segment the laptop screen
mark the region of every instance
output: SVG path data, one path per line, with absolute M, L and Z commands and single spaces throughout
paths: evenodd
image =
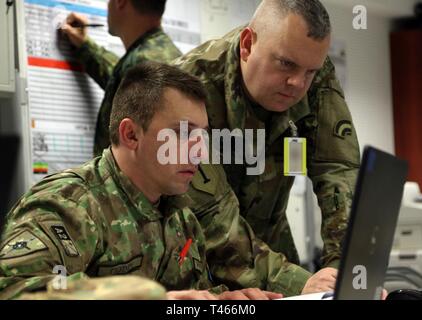
M 335 292 L 334 299 L 348 299 L 369 300 L 380 299 L 390 255 L 404 187 L 408 170 L 407 162 L 399 159 L 391 155 L 371 147 L 366 147 L 363 154 L 362 163 L 357 180 L 347 233 L 343 243 L 342 255 Z

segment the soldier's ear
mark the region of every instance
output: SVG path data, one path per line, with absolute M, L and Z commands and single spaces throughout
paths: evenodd
M 124 8 L 129 2 L 130 4 L 130 1 L 128 0 L 114 0 L 116 4 L 116 8 L 120 10 Z
M 136 124 L 133 120 L 129 118 L 125 118 L 120 122 L 119 129 L 119 141 L 120 145 L 127 147 L 128 149 L 135 150 L 138 146 L 142 133 L 142 128 Z
M 251 53 L 254 36 L 254 32 L 252 28 L 248 27 L 247 27 L 241 32 L 240 39 L 240 58 L 246 63 Z

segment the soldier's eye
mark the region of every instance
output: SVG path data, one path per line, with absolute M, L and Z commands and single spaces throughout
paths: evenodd
M 283 60 L 284 59 L 280 60 L 280 63 L 282 67 L 288 68 L 292 68 L 294 67 L 294 63 L 290 62 L 292 61 Z

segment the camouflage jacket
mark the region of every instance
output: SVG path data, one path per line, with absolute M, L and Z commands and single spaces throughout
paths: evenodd
M 113 98 L 124 75 L 128 69 L 143 61 L 154 61 L 167 63 L 179 56 L 181 53 L 161 27 L 150 31 L 143 35 L 130 46 L 124 56 L 119 60 L 117 56 L 94 43 L 91 39 L 84 43 L 76 53 L 76 57 L 82 62 L 87 72 L 105 91 L 105 95 L 100 108 L 97 120 L 94 144 L 94 155 L 97 156 L 101 155 L 102 151 L 110 145 L 109 138 L 109 124 Z
M 51 282 L 58 275 L 53 272 L 55 266 L 65 266 L 68 276 L 69 286 L 76 280 L 87 277 L 106 277 L 112 275 L 131 274 L 158 281 L 167 289 L 207 289 L 216 294 L 224 290 L 254 287 L 282 293 L 287 296 L 300 294 L 311 274 L 302 268 L 287 261 L 284 255 L 271 251 L 267 245 L 256 238 L 246 221 L 239 215 L 238 200 L 228 184 L 223 168 L 204 164 L 201 170 L 206 179 L 199 173 L 195 176 L 188 194 L 162 198 L 157 211 L 118 168 L 109 150 L 105 150 L 103 156 L 92 161 L 77 169 L 72 169 L 46 178 L 30 190 L 11 211 L 0 246 L 0 299 L 18 297 L 20 293 L 44 289 L 49 282 L 49 293 L 40 297 L 48 298 L 91 297 L 85 292 L 63 294 L 59 291 L 51 290 Z M 145 298 L 160 297 L 161 287 L 143 282 L 151 291 L 138 289 Z M 186 259 L 179 267 L 179 255 L 188 238 L 194 239 Z
M 212 289 L 205 254 L 205 239 L 200 225 L 191 210 L 186 207 L 188 198 L 182 197 L 162 199 L 157 210 L 119 169 L 109 148 L 101 156 L 78 168 L 65 171 L 45 178 L 24 195 L 9 214 L 0 246 L 0 299 L 16 297 L 23 292 L 45 289 L 47 283 L 58 274 L 53 272 L 56 265 L 65 267 L 67 275 L 83 273 L 90 277 L 101 277 L 123 274 L 132 274 L 155 280 L 163 285 L 167 290 L 186 289 Z M 193 240 L 185 260 L 179 266 L 179 254 L 189 238 Z
M 193 203 L 189 206 L 195 214 L 203 229 L 206 239 L 206 250 L 207 260 L 214 283 L 222 283 L 232 290 L 251 287 L 281 293 L 285 296 L 299 295 L 311 274 L 300 266 L 290 263 L 284 254 L 275 252 L 265 243 L 256 237 L 248 222 L 239 214 L 239 201 L 229 184 L 223 166 L 201 164 L 201 170 L 194 177 L 187 195 Z
M 221 39 L 209 41 L 174 61 L 173 64 L 188 72 L 199 77 L 203 82 L 208 92 L 207 111 L 211 128 L 224 129 L 266 129 L 265 170 L 261 175 L 246 175 L 246 165 L 224 165 L 228 180 L 240 201 L 240 212 L 250 224 L 258 237 L 266 242 L 275 252 L 283 252 L 291 262 L 300 263 L 286 216 L 286 209 L 294 177 L 283 176 L 283 138 L 292 136 L 288 120 L 293 121 L 298 128 L 299 136 L 307 138 L 307 169 L 322 212 L 321 236 L 324 242 L 323 255 L 323 265 L 337 267 L 340 255 L 340 243 L 345 233 L 355 182 L 360 164 L 360 153 L 356 134 L 348 108 L 344 99 L 344 94 L 335 75 L 334 67 L 328 58 L 322 69 L 318 72 L 308 93 L 299 103 L 282 113 L 272 113 L 270 120 L 265 123 L 258 118 L 251 102 L 243 93 L 239 54 L 239 40 L 241 28 L 231 32 Z

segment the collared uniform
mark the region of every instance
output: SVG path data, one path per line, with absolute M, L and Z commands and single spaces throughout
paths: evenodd
M 291 137 L 290 120 L 297 124 L 299 136 L 307 138 L 308 177 L 313 181 L 313 188 L 322 212 L 321 236 L 324 242 L 323 266 L 338 266 L 341 251 L 340 245 L 346 229 L 355 184 L 360 163 L 360 152 L 356 134 L 343 92 L 336 77 L 333 64 L 327 59 L 322 69 L 317 74 L 307 95 L 298 103 L 283 113 L 272 113 L 267 121 L 262 121 L 255 109 L 264 109 L 256 106 L 247 98 L 242 87 L 239 52 L 240 27 L 220 39 L 210 41 L 175 60 L 173 64 L 200 78 L 206 87 L 208 93 L 207 110 L 211 129 L 266 129 L 265 152 L 265 170 L 261 175 L 246 175 L 246 165 L 224 165 L 228 180 L 239 201 L 241 214 L 251 226 L 258 237 L 267 243 L 274 251 L 284 253 L 289 261 L 298 264 L 299 260 L 285 212 L 294 178 L 283 176 L 283 137 Z
M 105 95 L 101 105 L 97 120 L 94 145 L 94 155 L 98 156 L 102 154 L 103 149 L 107 148 L 110 144 L 109 139 L 109 125 L 113 99 L 120 83 L 128 69 L 144 61 L 152 61 L 168 63 L 182 54 L 166 33 L 159 27 L 148 32 L 135 41 L 127 50 L 125 55 L 120 59 L 113 53 L 99 46 L 89 39 L 76 51 L 76 56 L 83 64 L 87 72 L 105 91 Z
M 220 294 L 223 290 L 253 287 L 279 292 L 287 296 L 300 294 L 311 274 L 299 266 L 289 263 L 284 255 L 271 251 L 266 244 L 256 238 L 252 230 L 239 214 L 237 198 L 228 185 L 224 171 L 220 166 L 202 165 L 202 171 L 207 177 L 205 181 L 200 173 L 194 177 L 189 195 L 162 197 L 158 207 L 152 205 L 146 198 L 118 168 L 110 149 L 105 149 L 103 155 L 76 169 L 71 169 L 47 177 L 33 187 L 15 206 L 8 215 L 7 224 L 0 240 L 0 299 L 18 298 L 22 293 L 49 289 L 49 294 L 40 296 L 46 298 L 90 298 L 111 296 L 109 291 L 104 292 L 108 282 L 114 288 L 117 284 L 109 276 L 130 275 L 156 281 L 156 286 L 150 281 L 136 282 L 136 295 L 125 287 L 123 296 L 147 299 L 162 298 L 163 290 L 159 283 L 167 290 L 201 289 Z M 58 274 L 68 276 L 70 291 L 67 295 L 59 290 L 52 290 L 52 283 Z M 104 277 L 104 284 L 73 284 L 88 277 L 93 278 Z M 83 292 L 72 292 L 71 288 L 90 287 L 101 287 L 90 296 Z M 180 262 L 180 255 L 189 238 L 192 242 L 184 261 Z
M 120 170 L 115 162 L 110 149 L 106 149 L 102 156 L 95 159 L 76 169 L 72 169 L 47 177 L 33 187 L 25 194 L 8 215 L 6 227 L 2 235 L 0 247 L 0 299 L 13 298 L 22 293 L 45 288 L 46 284 L 58 274 L 57 270 L 64 267 L 68 276 L 82 273 L 90 277 L 102 277 L 127 274 L 140 276 L 160 282 L 167 290 L 184 289 L 212 289 L 205 254 L 205 239 L 200 225 L 191 210 L 186 207 L 188 203 L 185 197 L 174 199 L 162 199 L 158 208 L 154 207 L 147 199 Z M 180 254 L 188 239 L 193 240 L 185 259 L 179 264 Z

